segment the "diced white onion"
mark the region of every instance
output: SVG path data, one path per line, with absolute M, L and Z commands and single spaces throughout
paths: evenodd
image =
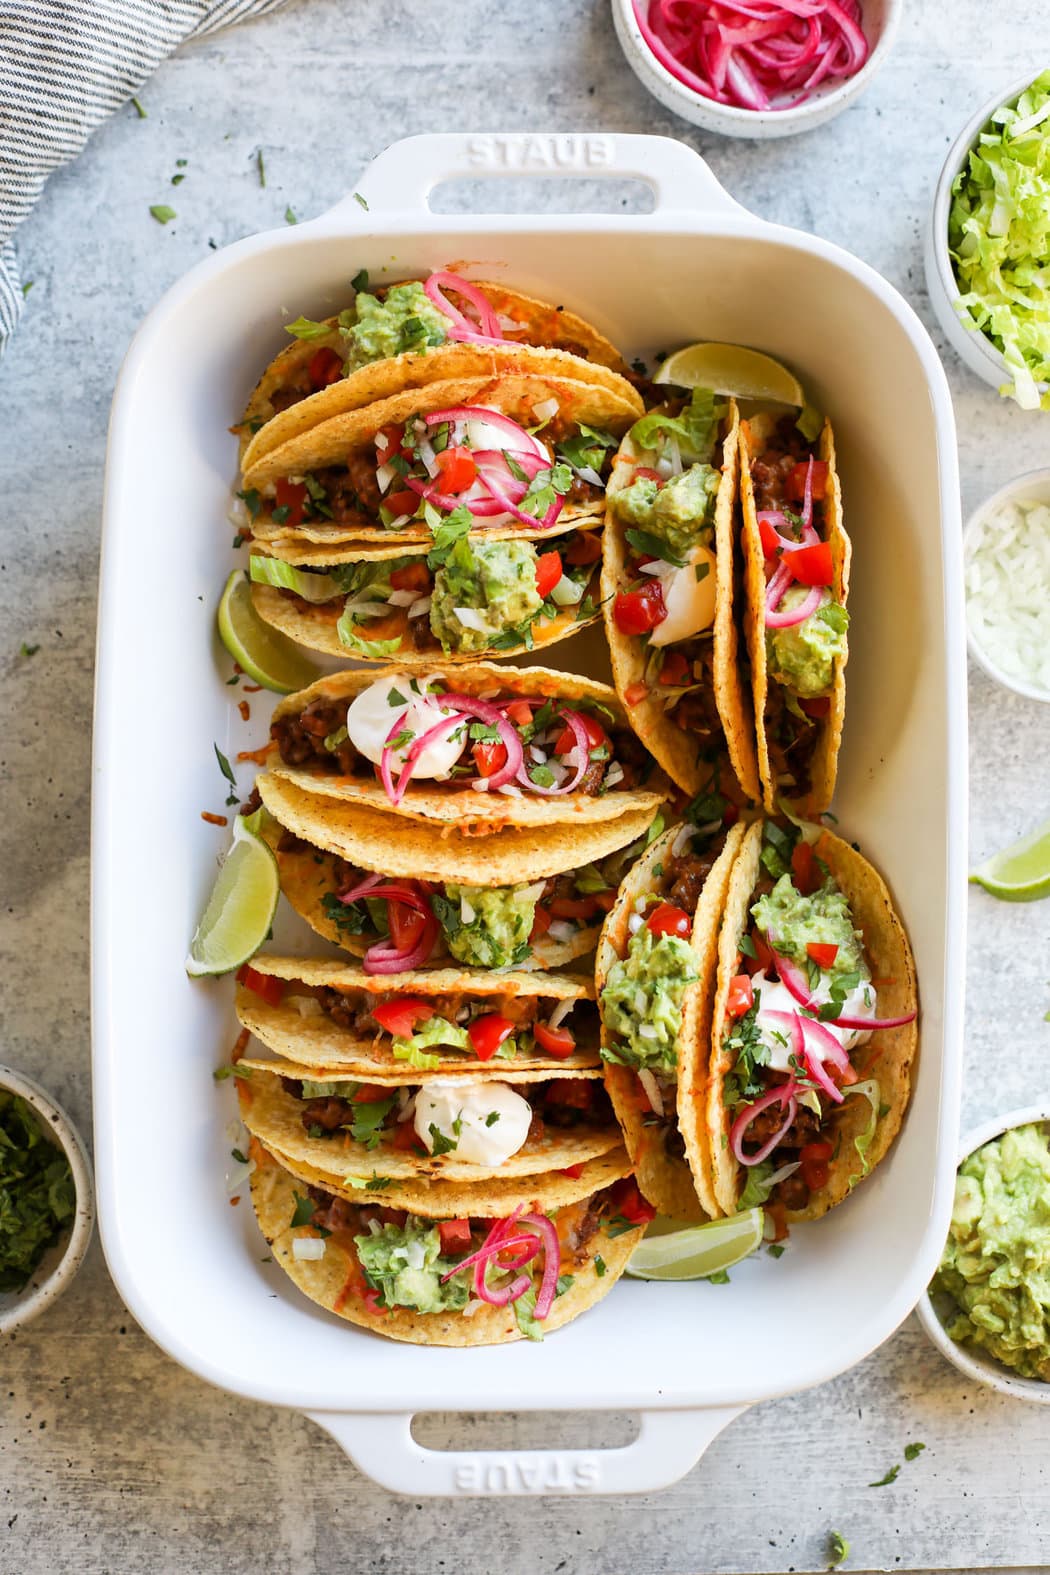
M 520 331 L 521 325 L 508 315 L 499 313 L 496 319 L 499 326 L 504 332 Z
M 424 439 L 418 444 L 417 452 L 431 478 L 437 474 L 438 467 L 435 452 L 429 439 Z
M 644 920 L 641 914 L 634 912 L 629 917 L 628 924 L 629 930 L 632 935 L 637 933 L 642 927 Z
M 546 764 L 548 757 L 546 752 L 536 745 L 531 745 L 529 752 L 532 760 L 537 763 L 542 764 Z
M 481 1299 L 476 1297 L 470 1299 L 459 1312 L 462 1317 L 473 1317 L 485 1304 Z
M 560 407 L 558 400 L 552 398 L 533 406 L 533 413 L 539 421 L 545 422 L 551 419 L 557 414 Z
M 389 594 L 388 601 L 391 606 L 400 607 L 411 607 L 417 596 L 416 590 L 402 590 L 394 589 Z
M 554 939 L 560 943 L 568 942 L 574 939 L 577 933 L 576 926 L 568 920 L 553 920 L 548 932 Z
M 614 761 L 607 771 L 605 777 L 605 785 L 606 789 L 610 789 L 618 785 L 624 778 L 624 771 L 622 765 L 618 762 Z
M 386 492 L 398 473 L 390 463 L 384 463 L 377 468 L 376 475 L 377 482 L 381 492 Z
M 994 667 L 1007 676 L 1050 696 L 1050 505 L 1032 499 L 1003 503 L 985 518 L 966 554 L 967 619 L 972 637 Z
M 397 530 L 402 528 L 411 521 L 413 515 L 406 513 L 397 516 L 392 520 L 388 528 L 391 530 Z
M 367 618 L 385 615 L 388 609 L 386 603 L 373 600 L 360 599 L 346 602 L 344 610 L 356 621 L 357 617 Z
M 240 497 L 234 497 L 228 511 L 228 518 L 231 524 L 239 528 L 249 523 L 249 517 L 246 505 Z
M 406 1243 L 405 1254 L 407 1264 L 410 1269 L 416 1270 L 423 1269 L 425 1262 L 425 1250 L 423 1242 L 413 1239 Z
M 641 565 L 640 569 L 643 574 L 664 578 L 673 575 L 676 571 L 676 566 L 662 559 L 653 559 L 651 562 Z
M 407 1089 L 402 1088 L 399 1092 L 399 1097 L 405 1097 L 396 1117 L 396 1122 L 401 1123 L 414 1118 L 417 1092 L 409 1094 Z
M 640 1037 L 651 1040 L 655 1040 L 658 1036 L 659 1031 L 653 1023 L 643 1022 L 639 1025 L 638 1032 Z
M 658 1115 L 662 1117 L 665 1113 L 662 1095 L 657 1079 L 651 1070 L 645 1069 L 639 1069 L 638 1076 L 648 1099 L 651 1109 Z M 650 1025 L 642 1025 L 643 1028 Z
M 780 1182 L 795 1173 L 800 1167 L 800 1161 L 795 1161 L 782 1166 L 771 1175 L 768 1183 L 770 1187 L 774 1186 Z
M 483 614 L 477 609 L 462 607 L 454 607 L 453 612 L 457 619 L 464 627 L 480 633 L 487 633 L 487 627 Z
M 571 1014 L 577 1004 L 575 997 L 558 1003 L 550 1015 L 548 1022 L 549 1028 L 556 1029 Z
M 521 789 L 519 785 L 512 782 L 501 784 L 497 791 L 506 796 L 521 798 Z
M 638 914 L 644 914 L 646 908 L 648 904 L 648 894 L 643 893 L 635 899 L 633 906 L 634 912 Z
M 589 466 L 577 468 L 577 474 L 581 480 L 598 487 L 602 487 L 604 484 L 599 473 Z
M 295 995 L 287 998 L 287 1004 L 295 1006 L 301 1018 L 305 1019 L 324 1015 L 321 1003 L 315 996 Z
M 464 894 L 461 899 L 461 919 L 464 924 L 468 924 L 472 923 L 476 916 L 476 911 Z
M 680 856 L 688 847 L 695 830 L 689 823 L 684 823 L 677 833 L 672 844 L 672 854 L 676 857 Z
M 376 1235 L 380 1234 L 382 1228 L 378 1220 L 374 1218 L 368 1220 L 368 1227 L 369 1231 L 372 1235 Z
M 667 457 L 671 466 L 671 475 L 676 476 L 682 473 L 683 467 L 677 436 L 673 433 L 669 436 Z
M 410 619 L 426 614 L 430 609 L 432 597 L 428 595 L 412 602 L 409 608 L 408 615 Z
M 577 605 L 582 599 L 584 594 L 584 586 L 578 583 L 567 575 L 563 574 L 549 594 L 559 606 Z
M 470 785 L 473 790 L 479 792 L 489 792 L 489 779 L 480 777 L 471 781 Z
M 292 1244 L 292 1253 L 294 1258 L 299 1261 L 317 1261 L 324 1258 L 326 1250 L 326 1242 L 323 1238 L 315 1237 L 296 1237 Z

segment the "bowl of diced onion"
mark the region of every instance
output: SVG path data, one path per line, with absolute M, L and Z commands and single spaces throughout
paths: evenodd
M 974 511 L 964 530 L 964 563 L 968 641 L 971 654 L 984 671 L 998 683 L 1029 699 L 1050 702 L 1050 468 L 1027 473 L 1008 483 Z

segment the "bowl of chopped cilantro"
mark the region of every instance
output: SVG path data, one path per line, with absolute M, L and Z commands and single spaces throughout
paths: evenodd
M 90 1165 L 83 1143 L 70 1118 L 38 1083 L 13 1069 L 0 1065 L 0 1335 L 28 1322 L 50 1304 L 73 1279 L 88 1248 L 94 1220 L 94 1203 Z
M 977 111 L 952 144 L 941 172 L 926 239 L 925 268 L 932 307 L 947 338 L 968 367 L 1025 410 L 1050 409 L 1050 294 L 1045 287 L 1046 261 L 1050 251 L 1050 67 L 1003 90 Z

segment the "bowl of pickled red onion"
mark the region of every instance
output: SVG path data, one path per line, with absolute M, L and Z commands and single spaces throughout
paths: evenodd
M 886 59 L 895 40 L 904 0 L 612 0 L 614 24 L 624 54 L 641 82 L 662 104 L 693 124 L 724 135 L 751 138 L 775 138 L 809 130 L 833 118 L 857 98 Z

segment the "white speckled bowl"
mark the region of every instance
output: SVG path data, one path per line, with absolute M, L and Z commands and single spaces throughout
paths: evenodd
M 948 226 L 952 186 L 980 132 L 995 111 L 1018 97 L 1041 72 L 1039 68 L 1027 72 L 1022 78 L 996 92 L 966 123 L 949 149 L 939 177 L 924 244 L 924 266 L 930 302 L 942 330 L 956 352 L 970 370 L 996 389 L 1012 380 L 1001 353 L 967 315 L 961 316 L 954 305 L 960 294 L 948 246 Z
M 56 1299 L 75 1277 L 89 1245 L 95 1218 L 94 1195 L 90 1162 L 81 1137 L 68 1115 L 36 1081 L 6 1066 L 0 1065 L 0 1087 L 24 1098 L 30 1105 L 57 1147 L 65 1153 L 71 1167 L 77 1203 L 73 1221 L 56 1243 L 47 1251 L 26 1285 L 19 1291 L 0 1292 L 0 1335 L 7 1334 L 34 1318 Z
M 991 1357 L 976 1349 L 956 1343 L 948 1335 L 939 1318 L 927 1291 L 917 1304 L 916 1313 L 927 1335 L 943 1356 L 968 1378 L 986 1385 L 1005 1395 L 1044 1405 L 1050 1404 L 1050 1383 L 1021 1377 Z M 1016 1127 L 1050 1120 L 1050 1102 L 1013 1111 L 985 1123 L 963 1138 L 960 1162 L 985 1144 Z
M 887 59 L 893 45 L 903 10 L 903 0 L 861 0 L 863 28 L 871 49 L 865 65 L 851 79 L 826 89 L 818 88 L 813 98 L 795 107 L 781 110 L 761 111 L 738 108 L 706 99 L 677 80 L 656 58 L 642 34 L 635 15 L 633 0 L 611 0 L 614 27 L 627 61 L 641 82 L 663 105 L 694 125 L 727 136 L 755 139 L 773 139 L 807 131 L 834 118 L 858 98 Z
M 964 530 L 964 563 L 973 548 L 988 515 L 1001 504 L 1018 501 L 1033 501 L 1050 505 L 1050 467 L 1025 473 L 1006 484 L 977 507 L 967 521 Z M 1002 686 L 1029 699 L 1050 703 L 1050 693 L 1004 672 L 983 649 L 972 629 L 967 614 L 967 638 L 969 650 L 975 660 L 988 675 Z

